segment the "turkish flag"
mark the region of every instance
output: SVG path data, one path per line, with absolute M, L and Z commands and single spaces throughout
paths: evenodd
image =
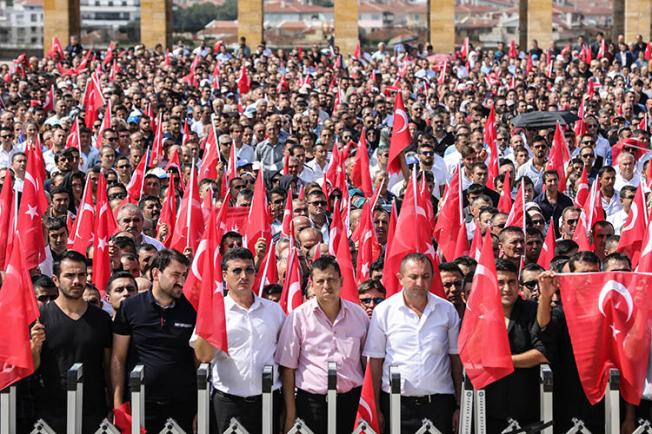
M 441 251 L 447 260 L 451 260 L 455 259 L 455 255 L 457 242 L 457 236 L 464 225 L 462 210 L 463 199 L 461 185 L 460 174 L 461 168 L 459 165 L 453 175 L 450 183 L 445 190 L 444 195 L 440 203 L 440 209 L 434 229 L 434 235 L 438 242 Z
M 141 157 L 141 159 L 132 175 L 130 180 L 126 188 L 128 193 L 128 198 L 131 203 L 138 203 L 141 197 L 144 183 L 145 174 L 148 168 L 149 162 L 149 149 L 147 149 L 144 156 Z
M 166 224 L 168 229 L 166 237 L 162 242 L 169 249 L 172 239 L 172 235 L 176 226 L 177 210 L 177 203 L 176 190 L 174 182 L 174 177 L 170 177 L 170 182 L 168 188 L 167 188 L 165 197 L 162 203 L 161 213 L 160 214 L 157 225 L 157 234 L 162 224 Z M 207 194 L 210 194 L 210 188 Z
M 279 281 L 278 271 L 276 262 L 275 247 L 276 243 L 272 242 L 270 246 L 267 248 L 267 252 L 262 262 L 260 263 L 254 284 L 252 289 L 260 296 L 262 296 L 264 286 L 271 284 L 277 284 Z
M 269 210 L 267 202 L 267 196 L 265 188 L 263 173 L 261 168 L 256 178 L 251 206 L 249 210 L 249 214 L 243 236 L 243 245 L 255 254 L 255 245 L 259 238 L 264 238 L 267 246 L 271 243 L 272 236 L 271 231 L 271 219 L 269 214 Z
M 565 164 L 570 161 L 571 158 L 569 149 L 561 130 L 559 122 L 557 122 L 554 134 L 553 141 L 548 160 L 545 167 L 546 170 L 556 170 L 559 181 L 559 191 L 566 191 L 566 185 Z
M 357 412 L 355 419 L 356 419 L 355 428 L 358 428 L 358 422 L 360 419 L 364 420 L 375 433 L 380 433 L 378 411 L 376 407 L 376 402 L 372 376 L 371 372 L 370 363 L 367 363 L 360 399 Z
M 247 71 L 246 67 L 243 63 L 240 76 L 237 81 L 237 84 L 240 96 L 247 94 L 251 89 L 251 83 Z
M 528 55 L 526 63 L 526 72 L 529 73 L 532 71 L 533 67 L 533 65 L 531 53 L 528 53 Z
M 624 225 L 621 229 L 619 242 L 617 247 L 617 251 L 626 255 L 630 258 L 632 264 L 632 268 L 636 268 L 639 261 L 644 236 L 648 225 L 647 218 L 648 216 L 642 187 L 636 190 L 635 196 L 632 202 L 630 211 Z
M 215 348 L 228 354 L 228 344 L 224 300 L 224 291 L 222 277 L 220 243 L 222 235 L 220 221 L 216 211 L 213 207 L 208 222 L 206 232 L 201 242 L 204 246 L 204 254 L 200 256 L 198 262 L 200 267 L 201 279 L 197 312 L 196 333 L 207 341 Z M 224 215 L 224 207 L 219 212 Z
M 25 263 L 28 269 L 37 267 L 44 257 L 45 247 L 42 217 L 47 210 L 48 205 L 43 188 L 43 179 L 40 175 L 44 167 L 38 166 L 39 162 L 36 153 L 31 145 L 26 150 L 28 155 L 23 190 L 16 225 L 16 229 L 20 234 L 25 250 Z
M 103 296 L 111 273 L 111 263 L 108 248 L 108 241 L 115 231 L 117 227 L 115 219 L 111 211 L 106 192 L 106 179 L 101 172 L 97 186 L 97 194 L 95 210 L 93 245 L 93 267 L 92 282 L 99 290 Z
M 370 278 L 370 265 L 380 257 L 381 251 L 381 247 L 377 239 L 373 222 L 371 208 L 367 200 L 363 206 L 359 224 L 352 236 L 352 240 L 358 243 L 358 250 L 356 268 L 356 272 L 357 282 L 360 283 Z
M 46 96 L 46 98 L 42 106 L 43 110 L 47 113 L 54 111 L 55 106 L 56 102 L 56 98 L 54 89 L 54 85 L 52 84 Z
M 495 107 L 492 105 L 488 116 L 484 125 L 484 142 L 488 145 L 490 154 L 489 157 L 488 171 L 487 186 L 492 189 L 494 189 L 494 180 L 499 174 L 498 151 L 496 143 L 497 132 L 496 131 Z
M 279 302 L 280 307 L 281 307 L 287 315 L 303 303 L 303 297 L 301 287 L 301 273 L 299 259 L 296 247 L 293 246 L 294 242 L 291 238 L 289 256 L 288 254 L 286 273 L 284 280 L 282 293 Z
M 227 177 L 227 183 L 230 183 L 230 181 L 238 176 L 237 170 L 237 166 L 236 147 L 234 143 L 231 143 L 229 158 L 226 175 Z
M 20 236 L 16 235 L 13 242 L 13 246 L 0 293 L 0 320 L 5 326 L 0 331 L 0 364 L 2 368 L 0 372 L 0 391 L 35 372 L 34 368 L 30 343 L 30 325 L 38 319 L 39 313 L 28 269 L 30 268 L 25 261 L 23 246 Z
M 518 51 L 516 47 L 515 41 L 513 38 L 510 42 L 508 53 L 509 58 L 514 59 L 516 59 L 518 56 Z
M 110 99 L 104 112 L 102 121 L 97 133 L 96 138 L 95 144 L 96 148 L 101 149 L 103 140 L 102 139 L 103 134 L 106 129 L 111 128 L 111 124 L 112 120 L 111 116 L 112 104 Z
M 73 231 L 69 235 L 68 244 L 68 248 L 86 256 L 87 249 L 93 240 L 93 234 L 95 211 L 93 202 L 92 185 L 91 177 L 88 177 L 81 202 L 81 205 L 77 212 L 76 218 L 74 222 Z
M 626 138 L 621 140 L 612 146 L 611 150 L 612 154 L 612 165 L 615 166 L 618 164 L 618 158 L 621 152 L 625 151 L 634 154 L 635 160 L 639 160 L 645 153 L 649 151 L 646 147 L 645 143 L 638 139 L 634 138 Z
M 151 151 L 151 157 L 152 165 L 156 167 L 163 158 L 163 127 L 162 112 L 159 112 L 156 120 L 154 124 L 155 128 L 153 143 Z
M 583 207 L 589 195 L 589 188 L 588 173 L 586 167 L 587 166 L 583 166 L 582 172 L 579 181 L 576 194 L 575 201 L 575 206 L 579 207 Z
M 79 149 L 81 145 L 80 146 L 79 123 L 79 119 L 75 118 L 69 131 L 69 133 L 66 139 L 65 148 L 69 148 L 73 147 Z
M 550 268 L 550 264 L 555 255 L 556 241 L 555 236 L 554 223 L 554 219 L 555 218 L 551 217 L 549 227 L 537 261 L 537 264 L 547 270 L 551 269 Z
M 169 247 L 182 252 L 189 246 L 195 253 L 202 234 L 204 230 L 204 219 L 202 211 L 195 168 L 193 166 L 189 180 L 179 207 L 178 215 L 171 241 Z
M 505 226 L 514 226 L 519 227 L 525 229 L 526 225 L 525 208 L 525 202 L 524 181 L 522 180 L 518 190 L 512 207 L 509 213 Z
M 391 174 L 401 172 L 400 156 L 403 151 L 413 142 L 409 130 L 408 125 L 409 121 L 407 113 L 405 109 L 401 92 L 396 92 L 392 130 L 392 134 L 390 139 L 389 156 L 387 167 L 387 172 Z
M 359 304 L 358 289 L 354 273 L 352 256 L 351 254 L 349 240 L 345 233 L 338 244 L 337 254 L 336 257 L 341 270 L 343 282 L 340 291 L 340 296 L 345 299 L 354 303 Z
M 498 204 L 497 209 L 501 212 L 509 215 L 513 205 L 511 194 L 512 189 L 511 186 L 511 177 L 509 172 L 505 173 L 504 181 L 502 187 Z
M 387 240 L 385 246 L 384 261 L 387 262 L 388 256 L 393 238 L 396 230 L 396 223 L 398 219 L 397 211 L 396 206 L 396 202 L 392 200 L 392 205 L 391 207 L 388 227 L 387 232 Z
M 217 137 L 214 126 L 211 121 L 211 128 L 209 129 L 209 133 L 204 145 L 204 152 L 199 169 L 199 179 L 200 181 L 206 178 L 214 180 L 217 179 L 217 166 L 219 159 L 219 151 Z
M 283 214 L 281 230 L 281 235 L 286 237 L 292 235 L 293 235 L 293 225 L 292 221 L 293 217 L 293 199 L 292 188 L 290 187 L 287 194 L 285 206 Z
M 366 197 L 369 198 L 373 196 L 373 191 L 370 170 L 369 158 L 367 145 L 366 143 L 365 130 L 362 131 L 357 149 L 354 165 L 351 175 L 351 183 L 361 189 Z
M 602 39 L 597 55 L 597 59 L 601 59 L 607 57 L 608 49 L 607 51 L 606 40 L 604 39 Z
M 459 335 L 458 342 L 460 357 L 468 376 L 476 390 L 483 389 L 488 385 L 514 372 L 510 346 L 507 334 L 500 290 L 498 286 L 491 234 L 488 230 L 484 238 L 480 260 L 477 266 Z
M 335 256 L 337 251 L 338 245 L 344 231 L 344 224 L 341 213 L 340 208 L 340 203 L 339 199 L 336 199 L 334 205 L 333 214 L 331 222 L 329 228 L 329 254 Z
M 558 275 L 563 305 L 576 363 L 580 379 L 587 398 L 591 404 L 595 404 L 603 398 L 606 389 L 610 368 L 617 368 L 620 372 L 620 389 L 623 399 L 633 405 L 639 405 L 647 371 L 650 344 L 649 311 L 650 307 L 648 294 L 652 281 L 652 276 L 645 274 L 627 272 L 564 274 Z
M 52 44 L 50 50 L 48 50 L 47 57 L 50 58 L 54 59 L 56 57 L 54 56 L 59 56 L 57 60 L 59 61 L 59 62 L 65 58 L 65 55 L 60 42 L 57 36 L 52 37 Z
M 0 267 L 4 270 L 5 259 L 10 252 L 7 247 L 11 247 L 11 239 L 13 236 L 13 222 L 15 209 L 12 171 L 8 170 L 7 169 L 6 174 L 0 195 L 0 227 L 7 229 L 0 231 Z
M 645 234 L 643 239 L 641 252 L 639 258 L 638 266 L 636 267 L 636 271 L 643 272 L 652 273 L 652 225 L 649 221 L 646 229 Z
M 84 109 L 85 115 L 84 119 L 85 121 L 85 125 L 88 129 L 92 129 L 95 122 L 99 116 L 99 111 L 105 104 L 100 84 L 95 74 L 91 74 L 90 78 L 87 83 L 86 90 L 82 102 L 82 106 Z

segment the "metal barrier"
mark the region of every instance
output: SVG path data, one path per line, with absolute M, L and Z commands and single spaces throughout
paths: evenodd
M 67 423 L 66 434 L 81 434 L 82 430 L 83 393 L 83 367 L 81 363 L 76 363 L 68 370 L 67 377 Z
M 38 419 L 35 423 L 33 428 L 30 434 L 58 434 L 42 419 Z
M 390 366 L 390 388 L 391 392 L 390 397 L 390 415 L 391 421 L 390 430 L 390 434 L 401 434 L 401 378 L 399 370 L 396 366 Z
M 16 431 L 16 386 L 11 386 L 6 388 L 0 392 L 0 434 L 14 434 Z
M 546 364 L 540 365 L 540 418 L 545 423 L 553 421 L 553 374 L 550 365 Z M 553 434 L 553 427 L 550 426 L 541 431 L 544 434 Z
M 572 420 L 573 426 L 568 430 L 566 434 L 591 434 L 591 431 L 585 426 L 583 421 L 577 418 L 572 418 Z
M 369 425 L 365 420 L 361 419 L 359 419 L 357 428 L 354 430 L 352 434 L 379 434 L 381 433 L 376 433 Z
M 480 434 L 486 434 L 486 393 L 484 389 L 474 390 L 474 400 L 475 402 L 474 409 L 475 433 Z
M 609 382 L 605 399 L 605 434 L 619 434 L 620 430 L 619 392 L 620 374 L 617 369 L 611 369 L 609 373 Z
M 110 422 L 105 418 L 100 424 L 100 425 L 98 429 L 94 434 L 121 434 L 121 431 L 118 429 Z
M 170 418 L 168 418 L 165 423 L 164 427 L 163 428 L 160 432 L 159 434 L 186 434 L 186 433 L 178 424 L 174 419 Z
M 274 369 L 273 365 L 267 365 L 263 367 L 262 382 L 262 434 L 273 434 L 273 425 L 274 427 L 273 418 L 273 391 Z
M 652 434 L 652 425 L 649 420 L 639 419 L 638 422 L 638 427 L 634 430 L 632 434 Z
M 420 429 L 415 432 L 415 434 L 442 434 L 434 425 L 429 419 L 423 419 L 422 425 Z
M 131 394 L 131 403 L 132 419 L 131 434 L 140 434 L 141 428 L 145 428 L 145 389 L 143 380 L 144 378 L 144 365 L 137 365 L 131 372 L 129 376 L 129 383 Z
M 297 418 L 293 426 L 287 434 L 314 434 L 314 432 L 299 418 Z
M 464 372 L 461 388 L 461 395 L 459 429 L 460 434 L 471 434 L 472 430 L 473 416 L 472 418 L 473 404 L 473 396 L 474 394 L 472 385 L 468 377 Z
M 202 363 L 197 371 L 198 408 L 197 413 L 197 434 L 209 434 L 210 428 L 210 389 L 209 385 L 210 369 L 210 365 L 207 363 Z
M 326 400 L 327 402 L 327 434 L 337 434 L 337 366 L 335 362 L 329 361 L 328 364 L 328 387 Z

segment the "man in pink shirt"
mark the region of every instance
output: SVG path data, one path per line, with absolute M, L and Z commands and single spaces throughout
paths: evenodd
M 315 434 L 325 434 L 327 430 L 327 406 L 326 402 L 328 361 L 337 363 L 337 433 L 352 432 L 363 380 L 362 352 L 364 348 L 369 320 L 364 310 L 358 305 L 343 299 L 338 295 L 342 284 L 342 275 L 336 259 L 331 256 L 322 256 L 312 264 L 311 286 L 316 296 L 289 314 L 280 334 L 275 360 L 281 367 L 283 393 L 286 409 L 285 432 L 289 431 L 297 418 L 301 418 Z

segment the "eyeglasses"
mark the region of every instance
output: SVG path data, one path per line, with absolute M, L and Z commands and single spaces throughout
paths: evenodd
M 0 137 L 0 138 L 4 139 L 8 139 L 13 138 L 13 135 L 3 135 L 1 136 Z
M 116 193 L 108 195 L 108 200 L 112 200 L 119 199 L 121 200 L 125 198 L 126 196 L 126 194 L 122 193 Z
M 421 154 L 425 156 L 433 156 L 434 154 L 434 152 L 430 151 L 421 151 Z
M 308 203 L 313 206 L 319 206 L 324 207 L 328 204 L 327 203 L 326 201 L 313 201 Z
M 577 224 L 579 219 L 569 219 L 565 222 L 567 222 L 567 224 L 571 225 L 575 225 Z
M 377 305 L 378 304 L 379 304 L 385 300 L 383 297 L 363 297 L 365 298 L 360 298 L 360 302 L 363 304 L 367 304 L 368 305 L 372 303 Z
M 132 285 L 125 285 L 127 286 L 123 286 L 117 287 L 112 289 L 112 292 L 116 292 L 121 293 L 125 291 L 130 292 L 136 292 L 137 290 L 137 288 Z
M 231 274 L 236 276 L 242 274 L 243 270 L 247 275 L 252 275 L 255 273 L 255 269 L 252 267 L 240 268 L 242 267 L 236 267 L 238 268 L 233 268 L 230 272 Z
M 536 280 L 529 280 L 531 281 L 526 281 L 522 282 L 522 285 L 530 290 L 532 290 L 538 287 L 538 281 Z
M 123 170 L 128 168 L 130 166 L 128 165 L 124 164 L 126 165 L 120 165 L 115 167 L 118 169 Z
M 443 283 L 444 288 L 461 287 L 462 285 L 462 281 L 460 280 L 456 280 L 454 281 Z
M 55 300 L 58 296 L 59 295 L 39 295 L 37 298 L 38 301 L 42 303 L 46 304 Z
M 582 157 L 580 158 L 585 159 L 590 158 L 594 158 L 592 154 L 584 154 L 580 156 Z
M 532 224 L 535 225 L 545 225 L 545 221 L 544 220 L 536 219 L 537 220 L 532 220 Z
M 118 141 L 118 138 L 116 137 L 108 137 L 105 139 L 112 142 L 114 141 Z

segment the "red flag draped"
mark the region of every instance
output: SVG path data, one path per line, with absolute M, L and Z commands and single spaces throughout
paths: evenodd
M 537 262 L 537 264 L 544 268 L 544 269 L 549 270 L 551 262 L 555 255 L 555 251 L 556 245 L 554 220 L 551 216 L 550 223 L 546 236 L 541 250 Z
M 497 134 L 496 129 L 495 108 L 493 104 L 484 125 L 484 142 L 488 145 L 490 154 L 489 157 L 488 171 L 487 186 L 492 189 L 494 188 L 494 180 L 499 174 L 498 151 L 496 141 Z
M 557 122 L 553 140 L 553 142 L 545 168 L 547 170 L 556 170 L 558 175 L 559 183 L 559 191 L 566 191 L 566 185 L 565 164 L 569 162 L 571 158 L 569 149 L 561 130 L 559 122 Z
M 116 229 L 117 225 L 113 214 L 111 211 L 106 192 L 106 180 L 103 174 L 100 174 L 97 186 L 97 196 L 95 210 L 95 219 L 93 243 L 93 267 L 92 282 L 99 290 L 103 296 L 111 272 L 111 264 L 108 249 L 108 243 L 109 239 Z
M 68 248 L 77 252 L 85 256 L 88 247 L 93 241 L 95 209 L 93 204 L 92 185 L 91 177 L 87 179 L 80 207 L 77 212 L 76 218 L 74 222 L 73 231 L 69 235 Z
M 373 193 L 367 144 L 366 143 L 365 130 L 362 131 L 357 149 L 354 165 L 351 176 L 351 183 L 361 189 L 366 197 L 368 198 L 372 197 Z
M 460 172 L 462 170 L 459 166 L 453 175 L 451 181 L 446 190 L 440 206 L 440 210 L 434 230 L 435 237 L 444 256 L 449 261 L 455 259 L 455 255 L 458 235 L 465 227 L 463 220 L 462 209 L 462 200 Z
M 43 179 L 41 175 L 43 168 L 32 146 L 28 146 L 27 151 L 28 157 L 22 196 L 18 213 L 17 224 L 17 229 L 20 234 L 25 250 L 25 264 L 28 269 L 37 267 L 44 258 L 45 247 L 42 224 L 42 217 L 46 212 L 48 205 L 44 190 Z
M 511 185 L 511 177 L 508 171 L 504 176 L 504 180 L 497 208 L 501 213 L 509 214 L 512 208 L 513 204 L 511 193 L 512 190 Z
M 11 171 L 7 169 L 6 174 L 0 195 L 0 226 L 6 230 L 0 231 L 0 268 L 4 269 L 5 259 L 8 253 L 8 245 L 10 248 L 10 238 L 13 236 L 14 230 L 12 222 L 13 220 L 13 212 L 15 212 L 14 203 L 13 177 Z
M 255 245 L 259 238 L 265 238 L 266 245 L 270 245 L 272 236 L 271 231 L 271 223 L 262 169 L 258 173 L 255 184 L 252 202 L 250 209 L 246 227 L 243 233 L 243 246 L 247 248 L 255 255 Z
M 350 250 L 349 238 L 344 234 L 339 243 L 336 257 L 342 273 L 342 277 L 343 281 L 340 290 L 340 296 L 345 299 L 354 303 L 359 304 L 358 290 L 354 273 L 352 256 Z
M 379 424 L 378 411 L 376 407 L 376 402 L 370 365 L 371 364 L 367 363 L 360 399 L 356 416 L 356 423 L 355 428 L 357 428 L 357 422 L 359 419 L 363 419 L 375 433 L 381 433 Z
M 204 220 L 201 205 L 196 174 L 196 170 L 193 167 L 189 181 L 187 185 L 180 205 L 177 219 L 171 241 L 170 247 L 182 253 L 188 246 L 195 252 L 200 241 L 201 236 L 204 230 Z
M 281 296 L 279 302 L 280 307 L 288 314 L 300 306 L 303 302 L 303 297 L 301 289 L 301 273 L 299 260 L 297 250 L 297 248 L 293 246 L 294 240 L 291 239 L 290 250 L 288 255 L 286 273 Z
M 160 214 L 157 225 L 157 234 L 162 224 L 167 225 L 167 234 L 165 238 L 162 242 L 168 249 L 171 245 L 172 237 L 176 225 L 177 211 L 177 204 L 176 189 L 174 181 L 174 177 L 170 177 L 170 182 L 168 188 L 167 188 L 165 197 L 162 203 L 161 213 Z M 211 194 L 210 190 L 208 190 L 207 195 Z
M 401 171 L 400 156 L 403 151 L 413 142 L 409 130 L 408 125 L 409 121 L 407 113 L 405 109 L 401 92 L 397 92 L 395 101 L 394 110 L 392 133 L 390 140 L 389 157 L 387 168 L 387 173 L 398 173 Z
M 620 239 L 617 247 L 617 251 L 626 255 L 630 258 L 631 262 L 632 268 L 636 268 L 640 257 L 643 240 L 647 226 L 647 210 L 645 202 L 645 197 L 643 193 L 643 189 L 640 185 L 631 204 L 630 211 L 624 225 L 621 229 L 620 234 Z
M 483 244 L 481 257 L 477 267 L 460 332 L 458 341 L 460 357 L 471 382 L 476 390 L 481 389 L 494 382 L 514 372 L 514 369 L 501 300 L 501 295 L 497 280 L 491 234 L 487 231 Z
M 586 396 L 591 404 L 599 402 L 605 394 L 610 368 L 617 368 L 620 372 L 620 390 L 624 400 L 636 406 L 640 402 L 647 371 L 650 344 L 649 313 L 650 306 L 648 293 L 652 280 L 652 276 L 637 273 L 609 272 L 596 273 L 562 274 L 558 276 L 565 315 L 579 376 Z

